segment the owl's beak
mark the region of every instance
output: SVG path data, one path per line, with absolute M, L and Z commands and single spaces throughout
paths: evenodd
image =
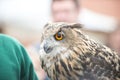
M 52 47 L 47 45 L 46 43 L 43 48 L 45 49 L 43 50 L 47 53 L 49 53 L 54 49 Z

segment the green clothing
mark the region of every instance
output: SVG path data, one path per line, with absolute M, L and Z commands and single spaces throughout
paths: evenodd
M 27 53 L 21 44 L 16 40 L 8 36 L 1 34 L 0 35 L 0 80 L 38 80 L 38 79 L 34 71 L 32 63 Z

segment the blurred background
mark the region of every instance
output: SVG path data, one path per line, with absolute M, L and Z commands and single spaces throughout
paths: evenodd
M 40 35 L 43 27 L 46 23 L 50 21 L 55 22 L 61 21 L 66 22 L 75 22 L 83 24 L 83 29 L 85 33 L 86 34 L 90 36 L 90 37 L 98 42 L 106 45 L 110 47 L 114 50 L 116 50 L 119 54 L 120 52 L 120 0 L 0 0 L 0 33 L 6 34 L 14 37 L 18 39 L 26 48 L 30 54 L 30 56 L 32 59 L 34 63 L 36 70 L 37 72 L 38 70 L 38 76 L 46 76 L 43 74 L 39 73 L 39 67 L 38 69 L 39 64 L 39 60 L 38 58 L 36 59 L 37 54 L 39 49 L 39 45 Z

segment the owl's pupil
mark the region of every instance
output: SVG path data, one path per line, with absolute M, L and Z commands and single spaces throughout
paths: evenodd
M 58 37 L 59 39 L 61 37 L 61 33 L 59 31 L 57 35 Z

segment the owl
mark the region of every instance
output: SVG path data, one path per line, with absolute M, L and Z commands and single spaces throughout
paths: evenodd
M 105 46 L 101 44 L 94 41 L 95 40 L 90 39 L 83 33 L 81 27 L 82 29 L 81 24 L 75 23 L 67 24 L 69 23 L 56 22 L 58 23 L 49 23 L 44 26 L 44 29 L 42 33 L 40 49 L 40 56 L 41 66 L 45 71 L 50 79 L 53 80 L 120 80 L 120 57 L 116 52 Z

